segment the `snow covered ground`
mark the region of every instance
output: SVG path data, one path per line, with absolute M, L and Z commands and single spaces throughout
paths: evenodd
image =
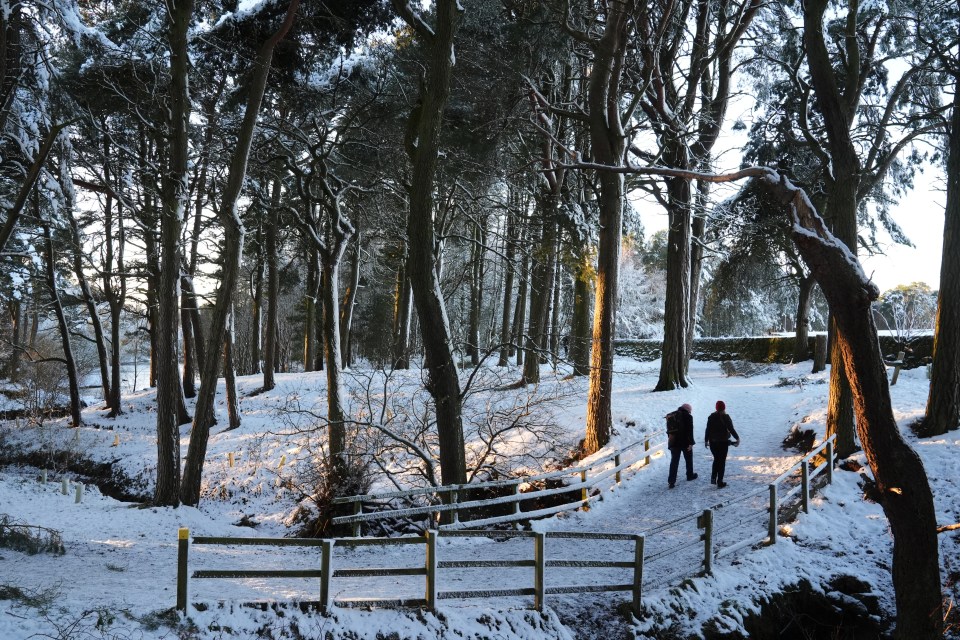
M 287 606 L 278 612 L 241 606 L 248 601 L 317 599 L 317 580 L 192 581 L 191 601 L 212 603 L 205 611 L 191 611 L 190 622 L 177 622 L 170 612 L 175 600 L 177 529 L 187 526 L 193 535 L 236 536 L 286 536 L 300 496 L 288 481 L 308 464 L 311 447 L 293 427 L 307 426 L 279 418 L 286 406 L 312 407 L 323 399 L 323 374 L 281 374 L 275 391 L 253 395 L 261 382 L 256 376 L 239 379 L 243 427 L 212 436 L 205 469 L 204 498 L 199 508 L 155 508 L 117 501 L 88 486 L 80 504 L 61 492 L 60 475 L 52 470 L 44 486 L 35 467 L 0 468 L 0 514 L 61 532 L 65 555 L 29 554 L 0 548 L 0 638 L 241 638 L 257 636 L 327 638 L 574 638 L 623 636 L 660 637 L 666 628 L 682 637 L 699 637 L 706 627 L 715 632 L 739 632 L 765 595 L 805 580 L 822 590 L 835 575 L 853 575 L 866 583 L 882 611 L 893 611 L 889 529 L 879 506 L 863 500 L 857 474 L 837 471 L 834 483 L 817 496 L 811 512 L 786 525 L 776 546 L 743 550 L 715 562 L 713 575 L 672 581 L 670 575 L 694 572 L 702 550 L 693 521 L 683 522 L 648 540 L 648 554 L 673 548 L 645 572 L 644 617 L 631 621 L 616 611 L 629 594 L 548 595 L 544 615 L 530 610 L 530 597 L 443 602 L 438 613 L 338 608 L 328 617 Z M 621 545 L 585 547 L 581 541 L 554 542 L 548 532 L 577 531 L 640 533 L 731 498 L 756 492 L 800 458 L 796 451 L 781 449 L 781 441 L 795 423 L 823 434 L 827 388 L 823 374 L 808 376 L 809 364 L 779 367 L 756 377 L 723 377 L 717 363 L 692 363 L 693 387 L 671 393 L 652 393 L 659 366 L 620 359 L 615 380 L 613 449 L 662 430 L 663 415 L 686 401 L 694 406 L 697 480 L 667 489 L 667 461 L 661 455 L 649 467 L 629 469 L 621 486 L 609 485 L 589 511 L 569 512 L 533 524 L 548 535 L 547 558 L 632 558 L 632 549 Z M 123 417 L 105 420 L 95 406 L 85 412 L 85 427 L 71 431 L 55 420 L 32 428 L 0 422 L 0 444 L 25 450 L 64 451 L 100 462 L 112 462 L 134 482 L 134 490 L 149 496 L 155 463 L 153 396 L 150 391 L 126 395 Z M 946 438 L 917 441 L 906 426 L 922 414 L 928 385 L 923 369 L 903 372 L 891 394 L 899 422 L 926 462 L 941 525 L 960 521 L 960 439 L 955 432 Z M 704 422 L 718 399 L 724 400 L 744 443 L 729 454 L 726 489 L 719 490 L 708 482 L 711 457 L 702 444 Z M 565 433 L 558 438 L 570 446 L 584 435 L 585 381 L 547 381 L 541 387 L 552 400 L 541 408 Z M 439 557 L 532 557 L 531 540 L 493 537 L 481 539 L 441 539 Z M 529 568 L 485 573 L 475 570 L 441 574 L 440 590 L 532 587 L 532 572 Z M 334 597 L 422 596 L 422 576 L 336 583 Z M 244 547 L 198 560 L 271 568 L 317 561 L 302 551 L 277 554 L 260 547 Z M 742 535 L 762 537 L 766 524 L 763 496 L 731 511 L 718 510 L 718 529 L 726 518 L 747 521 L 718 542 L 731 545 Z M 422 549 L 394 547 L 343 553 L 343 565 L 374 560 L 381 566 L 415 566 L 422 561 Z M 566 584 L 630 581 L 629 575 L 574 570 L 547 575 Z M 960 569 L 958 535 L 940 535 L 945 582 Z M 475 410 L 517 400 L 507 392 L 486 391 L 473 397 Z M 780 379 L 806 376 L 805 385 L 776 386 Z M 182 429 L 184 454 L 189 437 L 188 425 Z

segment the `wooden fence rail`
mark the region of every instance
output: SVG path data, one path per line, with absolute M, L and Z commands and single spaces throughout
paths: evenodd
M 612 478 L 618 485 L 622 479 L 622 471 L 642 461 L 641 466 L 649 465 L 653 456 L 666 446 L 665 434 L 655 434 L 583 466 L 507 480 L 458 485 L 453 485 L 335 498 L 333 504 L 352 504 L 352 514 L 333 518 L 331 522 L 335 525 L 352 525 L 354 538 L 362 534 L 362 523 L 392 518 L 415 516 L 427 516 L 439 523 L 442 514 L 447 516 L 438 529 L 451 529 L 486 526 L 543 517 L 585 506 L 596 496 L 590 496 L 590 489 Z M 364 502 L 418 498 L 426 500 L 429 504 L 364 513 Z M 574 498 L 562 504 L 529 511 L 522 511 L 522 503 L 570 493 Z M 462 518 L 468 511 L 510 504 L 514 506 L 510 514 L 467 520 Z M 551 480 L 574 481 L 564 486 L 527 492 L 519 491 L 523 484 Z M 462 500 L 463 496 L 470 492 L 510 489 L 510 494 L 493 498 L 474 500 Z
M 196 536 L 191 539 L 188 528 L 179 529 L 176 608 L 184 613 L 188 608 L 190 579 L 319 578 L 319 606 L 323 611 L 335 606 L 395 607 L 404 606 L 435 608 L 439 599 L 485 599 L 510 596 L 532 596 L 534 609 L 542 610 L 548 595 L 596 592 L 630 592 L 632 612 L 640 614 L 645 565 L 677 553 L 687 542 L 649 554 L 646 542 L 678 525 L 695 521 L 704 548 L 700 563 L 645 586 L 649 588 L 698 573 L 711 574 L 714 560 L 749 546 L 776 543 L 780 505 L 799 492 L 801 509 L 808 510 L 811 483 L 818 474 L 826 472 L 827 482 L 831 482 L 834 457 L 834 437 L 830 437 L 762 490 L 722 502 L 700 512 L 686 514 L 641 533 L 499 531 L 458 529 L 428 530 L 420 536 L 320 539 L 220 537 Z M 320 549 L 319 568 L 243 569 L 189 570 L 191 549 L 196 546 L 312 547 Z M 488 538 L 492 535 L 501 538 L 532 538 L 529 557 L 520 559 L 489 559 L 439 558 L 438 547 L 439 538 Z M 372 578 L 386 576 L 424 576 L 424 598 L 371 598 L 349 597 L 333 599 L 332 580 L 336 578 Z M 384 547 L 397 545 L 421 546 L 424 554 L 423 565 L 411 567 L 341 567 L 336 564 L 335 550 L 362 547 Z M 454 571 L 477 570 L 489 573 L 511 568 L 532 568 L 529 585 L 510 588 L 463 590 L 441 590 L 443 573 Z M 601 584 L 548 584 L 548 569 L 567 570 L 615 569 L 626 573 L 621 581 Z M 735 543 L 722 547 L 717 544 L 717 536 L 723 532 L 743 528 L 754 515 L 769 512 L 769 527 L 764 537 L 744 535 Z M 585 554 L 598 548 L 602 540 L 632 543 L 632 559 L 621 554 L 618 560 L 584 560 Z M 748 516 L 718 526 L 717 515 L 722 519 L 730 506 L 757 498 L 768 493 L 768 503 Z M 585 541 L 578 548 L 578 558 L 547 558 L 548 542 L 552 540 L 577 539 Z M 779 488 L 799 470 L 801 482 L 781 495 Z M 823 462 L 811 470 L 810 464 L 822 456 Z

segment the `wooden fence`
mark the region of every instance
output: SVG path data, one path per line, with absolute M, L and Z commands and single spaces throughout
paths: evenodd
M 291 538 L 245 538 L 196 536 L 191 539 L 188 529 L 179 529 L 178 569 L 176 606 L 179 611 L 187 611 L 190 579 L 311 578 L 319 578 L 318 605 L 323 611 L 332 606 L 417 606 L 435 609 L 438 599 L 486 599 L 509 596 L 532 596 L 534 608 L 541 610 L 548 595 L 594 592 L 631 592 L 631 609 L 639 614 L 643 587 L 651 588 L 698 573 L 711 574 L 714 560 L 749 546 L 776 543 L 780 506 L 799 493 L 800 509 L 808 511 L 813 478 L 825 471 L 827 483 L 832 481 L 835 437 L 831 437 L 774 480 L 767 488 L 722 502 L 700 512 L 689 513 L 639 534 L 621 533 L 552 532 L 432 529 L 419 536 L 388 538 L 295 539 Z M 191 546 L 220 546 L 311 547 L 320 549 L 319 567 L 274 570 L 246 569 L 189 570 Z M 699 564 L 645 585 L 644 567 L 661 558 L 676 558 L 678 545 L 649 554 L 645 543 L 672 527 L 695 520 L 703 550 Z M 532 538 L 529 557 L 521 559 L 487 559 L 439 558 L 437 541 L 441 537 Z M 424 576 L 424 598 L 332 598 L 333 580 L 337 578 L 372 578 L 386 576 Z M 423 548 L 424 562 L 418 567 L 337 567 L 335 550 L 384 546 L 415 545 Z M 480 590 L 440 590 L 443 574 L 448 571 L 484 570 L 488 572 L 520 567 L 532 568 L 533 574 L 529 586 Z M 737 542 L 722 547 L 715 543 L 720 533 L 743 528 L 748 518 L 741 518 L 715 528 L 715 517 L 732 505 L 756 498 L 766 492 L 769 499 L 761 511 L 769 511 L 769 525 L 765 536 L 742 535 Z M 573 570 L 619 569 L 627 573 L 622 581 L 603 584 L 547 584 L 548 570 Z M 582 556 L 598 547 L 600 541 L 626 541 L 633 546 L 632 559 L 608 560 L 585 560 Z M 576 539 L 584 541 L 575 559 L 547 559 L 548 542 L 553 539 Z M 780 492 L 798 472 L 800 477 L 795 486 Z M 820 458 L 824 461 L 811 469 L 813 462 Z
M 333 518 L 333 525 L 352 525 L 354 538 L 361 536 L 363 523 L 377 520 L 424 516 L 436 523 L 444 519 L 438 529 L 453 529 L 485 526 L 545 517 L 554 514 L 587 506 L 596 496 L 589 493 L 591 489 L 612 478 L 617 483 L 621 483 L 622 471 L 642 460 L 642 466 L 650 465 L 652 457 L 666 446 L 665 434 L 656 434 L 583 466 L 507 480 L 459 485 L 450 485 L 376 494 L 359 495 L 336 498 L 332 503 L 352 505 L 352 514 Z M 572 496 L 571 500 L 558 505 L 525 511 L 521 507 L 522 503 L 566 494 Z M 512 513 L 498 516 L 464 519 L 471 511 L 486 510 L 499 505 L 512 505 Z M 384 504 L 394 502 L 408 503 L 419 499 L 428 504 L 364 512 L 364 503 Z M 550 480 L 572 482 L 563 486 L 527 492 L 520 491 L 522 485 Z M 508 495 L 485 499 L 463 500 L 464 496 L 472 492 L 486 492 L 509 491 Z

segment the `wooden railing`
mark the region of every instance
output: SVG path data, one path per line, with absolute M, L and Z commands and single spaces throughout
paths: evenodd
M 711 574 L 715 560 L 747 547 L 776 543 L 780 506 L 798 494 L 800 509 L 809 510 L 812 480 L 825 471 L 827 483 L 833 481 L 834 437 L 830 437 L 762 490 L 722 502 L 702 511 L 689 513 L 637 534 L 617 532 L 604 533 L 465 530 L 428 530 L 421 536 L 325 539 L 194 537 L 191 541 L 188 529 L 179 529 L 177 610 L 187 611 L 190 579 L 309 578 L 319 578 L 318 606 L 325 610 L 332 606 L 419 606 L 434 609 L 439 599 L 486 599 L 509 596 L 532 596 L 534 608 L 541 610 L 548 595 L 593 592 L 631 592 L 631 609 L 639 614 L 643 589 L 657 587 L 697 573 Z M 196 546 L 236 546 L 311 547 L 320 549 L 319 568 L 263 570 L 239 568 L 189 571 L 191 547 Z M 439 558 L 437 542 L 442 537 L 467 537 L 488 538 L 492 535 L 501 538 L 532 538 L 530 557 L 519 559 L 489 559 Z M 333 599 L 332 580 L 336 578 L 356 578 L 367 579 L 385 576 L 424 576 L 424 598 L 373 598 L 351 597 Z M 336 567 L 335 550 L 382 546 L 419 545 L 424 549 L 424 563 L 413 567 Z M 704 548 L 698 564 L 644 583 L 644 570 L 652 563 L 665 558 L 677 563 L 679 551 L 690 548 L 686 541 L 651 553 L 646 541 L 668 539 L 663 533 L 693 522 Z M 529 586 L 480 590 L 441 590 L 443 573 L 452 570 L 483 570 L 488 572 L 527 566 L 534 571 Z M 735 543 L 722 546 L 717 543 L 718 536 L 727 531 L 743 529 L 756 513 L 750 513 L 725 523 L 725 515 L 733 505 L 757 498 L 768 492 L 769 501 L 758 512 L 769 512 L 769 525 L 763 537 L 743 533 Z M 561 570 L 620 569 L 626 573 L 622 581 L 603 584 L 585 584 L 583 579 L 567 585 L 547 586 L 547 569 Z M 627 542 L 632 545 L 632 559 L 606 560 L 583 559 L 586 554 L 597 550 L 602 541 Z M 585 541 L 586 545 L 578 545 L 577 558 L 547 560 L 548 542 L 554 539 L 577 539 Z M 780 488 L 798 472 L 800 481 L 781 495 Z M 821 456 L 824 461 L 811 470 L 811 463 Z
M 437 523 L 445 515 L 445 521 L 439 525 L 439 529 L 451 529 L 486 526 L 543 517 L 587 506 L 596 496 L 590 496 L 590 489 L 612 478 L 620 484 L 623 470 L 643 460 L 642 466 L 649 465 L 653 456 L 666 445 L 665 434 L 657 434 L 593 461 L 587 465 L 546 473 L 500 481 L 433 487 L 401 491 L 335 498 L 333 504 L 352 504 L 352 514 L 331 519 L 334 525 L 352 525 L 354 538 L 361 536 L 363 523 L 377 520 L 423 516 Z M 576 498 L 559 505 L 527 511 L 521 510 L 522 503 L 569 493 Z M 388 501 L 409 501 L 419 499 L 426 500 L 428 504 L 389 509 L 364 513 L 364 503 Z M 487 509 L 499 505 L 513 505 L 512 512 L 504 515 L 465 520 L 463 516 L 472 510 Z M 527 492 L 519 491 L 523 484 L 552 480 L 574 481 L 563 486 Z M 476 500 L 462 500 L 467 493 L 487 490 L 511 491 L 508 495 Z

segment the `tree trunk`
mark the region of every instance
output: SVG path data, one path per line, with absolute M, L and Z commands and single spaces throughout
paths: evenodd
M 212 314 L 207 352 L 211 356 L 205 361 L 187 455 L 180 499 L 189 506 L 199 504 L 202 470 L 211 427 L 215 424 L 214 402 L 220 359 L 214 356 L 223 345 L 239 274 L 244 236 L 244 228 L 238 212 L 238 204 L 246 174 L 247 164 L 275 47 L 291 27 L 300 0 L 291 0 L 282 25 L 261 47 L 255 59 L 242 121 L 237 137 L 221 202 L 216 212 L 224 229 L 224 250 L 221 256 L 221 279 Z
M 305 312 L 303 345 L 304 343 L 303 356 L 304 372 L 313 372 L 317 352 L 316 347 L 317 328 L 316 324 L 319 280 L 317 249 L 311 246 L 308 253 L 304 300 Z
M 827 133 L 830 167 L 825 169 L 827 174 L 827 213 L 833 234 L 856 256 L 858 247 L 857 220 L 858 203 L 857 196 L 861 172 L 860 161 L 852 139 L 847 116 L 853 108 L 841 93 L 825 42 L 823 24 L 827 0 L 810 0 L 804 4 L 804 41 L 806 45 L 808 65 L 817 104 L 824 117 L 824 127 Z M 845 352 L 831 342 L 831 380 L 827 419 L 827 435 L 837 434 L 836 451 L 838 456 L 846 457 L 857 451 L 854 430 L 854 412 L 850 384 L 846 379 L 846 367 L 842 361 Z M 858 68 L 848 72 L 859 73 Z
M 71 426 L 75 428 L 81 426 L 82 422 L 78 374 L 69 334 L 69 326 L 63 310 L 56 283 L 55 268 L 55 256 L 49 223 L 43 222 L 46 259 L 46 282 L 49 292 L 58 324 L 67 376 L 70 399 L 70 406 Z M 37 211 L 35 215 L 39 220 L 39 203 L 37 203 Z
M 398 266 L 394 297 L 394 315 L 392 347 L 393 353 L 393 368 L 404 370 L 409 369 L 410 333 L 410 326 L 412 310 L 412 293 L 407 266 L 408 259 L 407 255 L 406 244 L 400 250 L 400 262 Z
M 281 183 L 279 177 L 273 180 L 271 204 L 268 213 L 265 237 L 266 247 L 267 285 L 267 317 L 264 332 L 265 337 L 263 353 L 263 390 L 268 391 L 275 388 L 275 374 L 278 363 L 278 355 L 277 351 L 279 276 L 277 237 L 278 233 L 281 192 Z
M 531 292 L 530 311 L 527 334 L 525 338 L 525 360 L 521 383 L 526 384 L 536 384 L 540 382 L 540 366 L 549 347 L 549 338 L 550 306 L 552 301 L 556 264 L 557 215 L 558 200 L 554 194 L 547 192 L 540 194 L 537 200 L 537 207 L 542 226 L 539 241 L 533 255 L 533 271 L 531 281 Z
M 510 203 L 506 212 L 506 230 L 504 244 L 504 253 L 505 257 L 502 310 L 500 332 L 500 350 L 497 366 L 506 367 L 509 363 L 511 335 L 511 317 L 514 281 L 514 262 L 516 251 L 516 226 L 514 212 L 514 201 L 518 199 L 511 190 Z
M 814 365 L 813 363 L 812 373 L 818 373 L 825 370 L 828 350 L 828 342 L 826 334 L 818 334 L 815 338 Z
M 562 269 L 558 258 L 559 240 L 554 252 L 555 268 L 552 289 L 552 297 L 550 315 L 550 349 L 552 366 L 555 372 L 558 365 L 561 338 L 560 333 L 560 322 L 562 298 Z
M 798 302 L 795 325 L 795 338 L 793 362 L 796 363 L 805 361 L 809 359 L 808 333 L 809 329 L 809 314 L 815 282 L 812 276 L 802 276 L 799 280 Z
M 351 342 L 353 319 L 360 280 L 362 254 L 361 243 L 361 234 L 356 232 L 353 259 L 351 266 L 350 279 L 347 290 L 344 294 L 340 315 L 339 327 L 340 335 L 341 360 L 343 368 L 349 368 L 351 364 Z
M 412 15 L 412 7 L 404 0 L 394 0 L 394 7 L 408 22 L 425 46 L 425 70 L 419 102 L 409 117 L 406 148 L 412 167 L 409 191 L 408 246 L 410 252 L 409 271 L 429 376 L 426 386 L 435 403 L 442 481 L 445 485 L 466 483 L 466 468 L 462 422 L 459 377 L 452 349 L 452 340 L 436 267 L 434 220 L 434 192 L 442 117 L 449 95 L 453 63 L 453 43 L 462 10 L 456 0 L 437 0 L 435 7 L 436 23 L 434 28 L 427 27 L 419 17 Z
M 12 305 L 11 314 L 11 342 L 15 345 L 22 346 L 24 342 L 21 336 L 26 334 L 24 328 L 27 323 L 21 300 L 11 300 Z M 13 382 L 17 381 L 19 376 L 20 360 L 20 349 L 14 348 L 11 352 L 4 375 L 9 380 Z
M 467 354 L 473 366 L 478 366 L 480 362 L 480 343 L 482 299 L 483 289 L 483 267 L 485 235 L 485 221 L 475 224 L 473 230 L 473 241 L 471 251 L 470 309 L 467 348 Z
M 668 234 L 667 267 L 664 319 L 664 334 L 659 378 L 654 391 L 668 391 L 688 386 L 687 372 L 690 355 L 688 348 L 688 328 L 691 315 L 689 308 L 691 297 L 691 281 L 692 195 L 689 180 L 671 177 L 667 180 L 669 225 Z M 673 140 L 667 150 L 667 166 L 685 169 L 690 166 L 687 150 L 682 141 Z
M 180 483 L 180 447 L 179 426 L 182 392 L 179 379 L 178 344 L 179 310 L 178 305 L 181 256 L 180 247 L 182 223 L 188 190 L 187 177 L 189 146 L 188 132 L 191 108 L 189 85 L 188 34 L 194 6 L 193 0 L 172 0 L 168 5 L 169 20 L 170 76 L 169 103 L 167 107 L 169 132 L 168 136 L 167 165 L 161 178 L 162 206 L 160 221 L 160 260 L 156 294 L 157 324 L 153 329 L 155 334 L 157 373 L 157 433 L 158 461 L 154 503 L 160 506 L 175 506 L 179 503 Z
M 699 215 L 694 216 L 692 226 L 691 260 L 690 297 L 688 312 L 687 334 L 685 351 L 687 355 L 686 374 L 689 375 L 689 360 L 693 355 L 693 344 L 696 333 L 703 261 L 703 243 L 706 226 L 706 208 L 709 194 L 708 183 L 699 180 L 698 184 L 697 199 Z
M 324 315 L 324 347 L 327 388 L 327 420 L 330 461 L 333 469 L 343 469 L 346 446 L 346 431 L 345 424 L 346 416 L 342 376 L 342 352 L 340 344 L 340 331 L 338 313 L 340 302 L 338 287 L 339 265 L 343 250 L 341 246 L 321 253 L 322 271 L 321 281 Z
M 567 355 L 573 367 L 573 376 L 579 376 L 589 375 L 590 370 L 591 345 L 590 324 L 590 306 L 591 286 L 594 273 L 592 262 L 587 248 L 583 246 L 583 252 L 577 263 L 576 272 L 574 273 L 573 310 L 572 326 L 569 341 L 569 351 Z
M 262 355 L 261 351 L 262 335 L 262 309 L 263 295 L 264 263 L 261 249 L 256 258 L 256 264 L 253 276 L 253 286 L 251 306 L 251 330 L 250 343 L 251 365 L 250 374 L 260 374 L 262 370 Z M 263 248 L 263 234 L 262 225 L 258 225 L 256 234 L 257 246 Z
M 834 336 L 835 349 L 839 350 L 854 393 L 857 431 L 876 481 L 882 507 L 890 523 L 894 541 L 892 573 L 897 605 L 896 638 L 923 640 L 943 638 L 943 613 L 935 513 L 932 495 L 921 459 L 902 438 L 893 414 L 886 371 L 879 345 L 871 304 L 880 295 L 876 285 L 869 281 L 858 264 L 851 264 L 846 244 L 829 233 L 803 193 L 778 176 L 769 175 L 763 182 L 787 204 L 795 225 L 803 226 L 803 232 L 794 232 L 794 241 L 828 301 L 836 330 Z
M 598 175 L 599 237 L 591 364 L 584 451 L 588 455 L 597 451 L 609 442 L 612 426 L 611 402 L 620 250 L 623 223 L 624 183 L 622 174 L 602 170 Z M 588 86 L 589 123 L 592 153 L 596 163 L 615 167 L 622 166 L 625 147 L 625 140 L 620 111 L 620 83 L 622 75 L 631 7 L 620 3 L 609 5 L 603 35 L 594 48 L 593 67 Z
M 524 366 L 524 350 L 521 346 L 524 340 L 524 327 L 526 322 L 529 284 L 530 284 L 531 271 L 530 266 L 531 256 L 529 251 L 524 251 L 520 272 L 520 281 L 515 309 L 511 345 L 511 352 L 515 349 L 517 366 Z
M 926 436 L 941 435 L 960 426 L 960 76 L 958 76 L 953 99 L 946 174 L 947 184 L 940 283 L 934 338 L 933 361 L 930 371 L 930 386 L 926 412 L 922 422 L 921 433 Z
M 223 346 L 225 387 L 227 408 L 229 424 L 228 431 L 241 427 L 241 417 L 239 409 L 239 402 L 236 384 L 235 367 L 233 356 L 234 332 L 234 313 L 232 307 L 227 324 L 227 330 Z
M 67 216 L 70 227 L 73 247 L 73 266 L 90 319 L 94 334 L 94 340 L 98 356 L 98 362 L 103 396 L 107 409 L 116 410 L 111 404 L 113 396 L 111 392 L 111 378 L 109 368 L 109 361 L 103 328 L 94 298 L 83 268 L 83 250 L 78 225 L 71 209 Z
M 196 374 L 194 340 L 187 296 L 185 288 L 181 284 L 181 306 L 180 315 L 183 346 L 183 393 L 186 398 L 193 398 L 196 394 L 195 380 Z

